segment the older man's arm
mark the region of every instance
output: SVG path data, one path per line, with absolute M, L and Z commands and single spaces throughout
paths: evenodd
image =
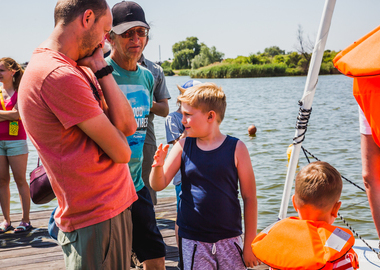
M 150 111 L 156 115 L 163 117 L 165 117 L 168 115 L 169 111 L 168 99 L 160 99 L 162 100 L 154 101 L 153 100 L 153 105 Z

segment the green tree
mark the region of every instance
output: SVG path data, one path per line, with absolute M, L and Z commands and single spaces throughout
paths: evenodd
M 276 55 L 275 57 L 274 55 L 273 62 L 276 63 L 285 63 L 286 59 L 284 55 Z
M 217 51 L 215 45 L 210 48 L 209 48 L 203 43 L 202 42 L 200 53 L 194 57 L 191 64 L 192 68 L 193 69 L 197 69 L 201 67 L 207 66 L 216 62 L 220 62 L 223 59 L 224 55 L 223 53 Z
M 181 41 L 176 43 L 172 46 L 172 50 L 174 57 L 172 65 L 173 70 L 174 69 L 189 69 L 191 64 L 191 60 L 197 55 L 200 53 L 201 46 L 198 42 L 198 38 L 196 37 L 187 37 L 185 41 Z
M 182 50 L 187 49 L 193 50 L 193 51 L 195 55 L 199 54 L 201 47 L 200 43 L 199 45 L 198 42 L 198 38 L 196 37 L 187 37 L 185 41 L 181 41 L 174 44 L 172 47 L 173 54 L 174 54 Z
M 325 50 L 325 53 L 324 51 L 322 62 L 325 63 L 332 62 L 332 61 L 338 53 L 339 52 L 329 50 Z
M 252 64 L 259 64 L 260 62 L 259 56 L 254 54 L 250 54 L 249 57 L 251 65 Z M 260 54 L 260 52 L 257 53 Z
M 278 46 L 272 46 L 268 48 L 265 48 L 264 53 L 268 54 L 270 56 L 283 55 L 285 54 L 285 51 L 280 49 Z
M 300 61 L 302 57 L 296 52 L 293 52 L 289 54 L 287 60 L 285 62 L 287 66 L 292 68 L 297 66 L 298 62 Z
M 171 63 L 170 62 L 166 60 L 167 61 L 164 61 L 161 65 L 162 68 L 165 69 L 170 69 L 171 67 Z
M 194 51 L 190 49 L 184 49 L 177 52 L 176 53 L 171 66 L 174 69 L 187 69 L 191 68 L 191 61 L 194 57 Z
M 267 64 L 271 63 L 271 59 L 269 55 L 266 53 L 260 53 L 262 54 L 258 55 L 259 59 L 259 63 L 263 65 L 263 64 Z

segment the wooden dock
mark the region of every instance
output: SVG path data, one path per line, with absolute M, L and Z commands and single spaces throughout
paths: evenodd
M 48 221 L 51 215 L 52 209 L 48 210 L 31 212 L 30 216 L 33 227 L 31 231 L 24 233 L 14 234 L 12 230 L 0 235 L 0 269 L 4 270 L 9 269 L 15 270 L 34 269 L 42 270 L 49 269 L 65 269 L 63 254 L 61 248 L 56 241 L 50 238 L 47 231 Z M 171 270 L 177 269 L 176 266 L 178 262 L 178 249 L 176 244 L 174 227 L 176 215 L 176 204 L 175 197 L 158 199 L 158 203 L 155 208 L 157 221 L 160 230 L 167 246 L 167 254 L 165 259 L 166 269 Z M 12 214 L 11 217 L 13 226 L 17 225 L 21 219 L 21 214 Z

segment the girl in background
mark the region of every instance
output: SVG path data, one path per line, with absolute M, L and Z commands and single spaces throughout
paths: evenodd
M 19 192 L 22 208 L 22 220 L 18 227 L 14 230 L 15 233 L 24 232 L 30 230 L 31 226 L 29 217 L 30 207 L 30 195 L 29 186 L 26 180 L 26 174 L 28 153 L 28 149 L 26 139 L 26 133 L 19 115 L 17 103 L 17 90 L 23 74 L 23 69 L 16 61 L 11 58 L 0 58 L 0 83 L 3 83 L 0 87 L 0 179 L 0 203 L 4 219 L 0 224 L 0 234 L 12 229 L 10 217 L 10 177 L 9 166 L 12 170 L 13 176 Z

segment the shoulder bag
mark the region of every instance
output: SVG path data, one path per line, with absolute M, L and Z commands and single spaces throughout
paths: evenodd
M 56 197 L 53 191 L 49 180 L 45 170 L 41 162 L 41 166 L 40 164 L 40 158 L 38 158 L 38 162 L 37 167 L 30 174 L 30 193 L 33 203 L 38 204 L 45 204 L 49 202 Z

